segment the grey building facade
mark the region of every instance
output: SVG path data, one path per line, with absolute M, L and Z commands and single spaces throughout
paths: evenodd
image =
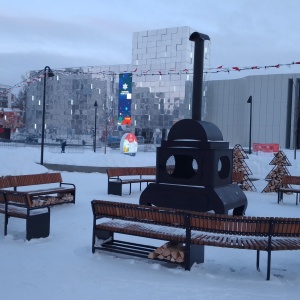
M 223 134 L 224 140 L 229 141 L 231 145 L 240 144 L 244 146 L 248 146 L 250 131 L 250 106 L 247 102 L 248 98 L 252 96 L 252 133 L 251 139 L 253 143 L 274 143 L 278 144 L 283 148 L 291 148 L 300 146 L 299 130 L 299 123 L 298 119 L 300 114 L 299 105 L 300 74 L 279 74 L 277 75 L 269 75 L 249 76 L 239 79 L 210 81 L 208 84 L 207 119 L 217 125 L 221 130 Z

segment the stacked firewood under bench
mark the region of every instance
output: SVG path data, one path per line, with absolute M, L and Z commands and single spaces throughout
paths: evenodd
M 167 260 L 172 262 L 183 263 L 185 250 L 184 246 L 182 243 L 178 243 L 168 242 L 157 248 L 152 252 L 149 253 L 148 258 L 152 259 L 156 259 Z
M 12 217 L 21 218 L 26 220 L 26 239 L 45 237 L 49 236 L 50 230 L 50 207 L 56 205 L 67 203 L 75 203 L 75 195 L 76 189 L 74 184 L 70 183 L 64 183 L 60 173 L 45 173 L 41 174 L 20 175 L 12 176 L 6 176 L 0 177 L 0 213 L 5 214 L 4 230 L 4 234 L 7 235 L 8 218 Z M 39 185 L 47 185 L 47 188 L 37 189 L 31 189 L 31 188 Z M 19 187 L 27 187 L 26 190 L 20 190 Z M 56 183 L 60 186 L 48 186 Z M 30 186 L 30 190 L 28 190 L 28 186 Z
M 271 251 L 288 250 L 300 250 L 300 218 L 282 218 L 234 216 L 187 211 L 175 209 L 99 200 L 94 200 L 91 202 L 93 214 L 92 252 L 99 250 L 118 253 L 180 264 L 188 271 L 194 263 L 204 263 L 204 245 L 208 246 L 250 250 L 256 250 L 256 267 L 259 271 L 260 251 L 267 251 L 267 280 L 270 280 L 271 264 Z M 147 245 L 140 243 L 133 243 L 125 240 L 115 239 L 115 233 L 125 236 L 130 235 L 138 237 L 161 240 L 170 241 L 158 248 L 152 245 Z

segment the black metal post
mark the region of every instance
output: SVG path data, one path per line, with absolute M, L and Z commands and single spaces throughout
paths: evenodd
M 94 105 L 95 109 L 95 117 L 94 132 L 94 152 L 96 152 L 96 130 L 97 114 L 97 107 L 98 105 L 96 100 Z
M 253 153 L 252 152 L 251 147 L 251 143 L 252 127 L 252 96 L 250 96 L 247 101 L 247 103 L 250 103 L 250 118 L 249 133 L 249 154 Z
M 104 150 L 104 154 L 106 154 L 107 150 L 107 140 L 108 130 L 107 113 L 105 113 L 106 120 L 105 123 L 105 143 Z
M 107 150 L 107 143 L 108 127 L 108 107 L 107 103 L 108 97 L 107 99 L 107 95 L 105 92 L 104 97 L 104 104 L 103 106 L 104 110 L 105 122 L 105 126 L 104 143 L 104 154 L 106 154 Z
M 197 121 L 201 121 L 202 100 L 202 96 L 203 90 L 202 92 L 203 78 L 203 68 L 204 62 L 203 64 L 204 50 L 204 40 L 210 40 L 208 35 L 197 32 L 193 32 L 190 36 L 189 40 L 193 41 L 195 42 L 194 59 L 194 63 L 193 86 L 192 109 L 192 119 Z
M 46 100 L 46 78 L 49 77 L 53 77 L 54 75 L 54 74 L 49 66 L 46 66 L 44 69 L 44 83 L 43 98 L 42 117 L 42 130 L 41 149 L 41 157 L 40 164 L 43 165 L 44 161 L 43 162 L 44 152 L 44 146 L 45 128 L 45 118 Z

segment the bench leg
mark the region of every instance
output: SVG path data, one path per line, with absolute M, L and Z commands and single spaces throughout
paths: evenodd
M 271 261 L 271 252 L 269 249 L 268 253 L 268 257 L 267 268 L 267 276 L 266 280 L 270 280 L 270 275 Z
M 96 245 L 95 246 L 96 240 L 96 238 L 101 240 L 106 241 L 110 239 L 111 240 L 115 239 L 114 238 L 114 233 L 109 231 L 101 230 L 95 230 L 94 228 L 93 232 L 92 245 L 92 253 L 95 253 Z
M 259 265 L 260 261 L 260 252 L 258 249 L 257 251 L 256 266 L 257 270 L 260 271 Z
M 279 191 L 278 192 L 278 205 L 280 201 L 281 203 L 283 200 L 283 192 Z
M 195 263 L 199 264 L 200 263 L 204 263 L 204 245 L 191 245 L 190 254 L 190 267 Z
M 185 270 L 190 270 L 193 264 L 196 263 L 204 263 L 204 245 L 190 245 L 189 249 L 188 250 L 188 245 L 186 245 L 185 255 L 184 260 L 184 264 Z
M 122 184 L 119 182 L 108 182 L 108 194 L 110 194 L 122 196 Z
M 43 213 L 35 215 L 31 215 L 27 217 L 26 222 L 26 239 L 29 240 L 33 238 L 44 238 L 49 236 L 50 230 L 50 209 L 47 213 Z
M 6 236 L 7 235 L 7 231 L 8 223 L 9 215 L 8 217 L 6 213 L 5 215 L 4 226 L 4 235 Z
M 271 260 L 271 251 L 267 251 L 267 256 L 268 254 L 267 261 L 267 275 L 266 280 L 270 280 L 270 276 Z M 256 266 L 258 271 L 260 271 L 259 266 L 260 255 L 260 251 L 258 249 L 257 252 L 257 257 Z

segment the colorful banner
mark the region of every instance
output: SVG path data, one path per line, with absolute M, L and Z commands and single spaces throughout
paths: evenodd
M 131 110 L 132 88 L 132 73 L 125 73 L 119 75 L 119 89 L 118 116 L 118 124 L 121 125 L 130 125 L 131 123 Z

